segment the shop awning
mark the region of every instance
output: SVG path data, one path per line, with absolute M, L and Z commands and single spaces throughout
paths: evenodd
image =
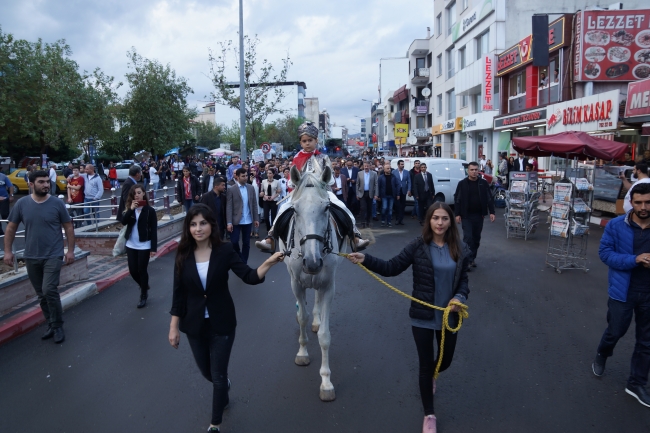
M 624 154 L 628 148 L 628 144 L 593 137 L 585 132 L 568 131 L 561 133 L 543 136 L 519 137 L 513 137 L 513 148 L 518 152 L 522 152 L 527 156 L 533 156 L 538 157 L 551 156 L 566 157 L 571 158 L 576 157 L 580 159 L 591 158 L 596 158 L 608 161 L 623 158 Z
M 408 96 L 408 91 L 406 87 L 406 85 L 404 85 L 394 92 L 393 97 L 393 102 L 396 104 L 403 100 L 405 100 Z

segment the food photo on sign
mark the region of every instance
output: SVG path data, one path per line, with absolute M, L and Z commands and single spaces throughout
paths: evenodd
M 585 11 L 578 13 L 575 60 L 580 74 L 578 80 L 619 81 L 631 81 L 650 77 L 650 30 L 647 25 L 650 21 L 650 9 L 639 10 Z

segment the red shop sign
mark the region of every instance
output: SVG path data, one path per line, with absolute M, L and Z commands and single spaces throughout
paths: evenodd
M 625 117 L 629 117 L 650 116 L 650 78 L 642 81 L 632 82 L 628 84 L 628 97 L 626 102 Z

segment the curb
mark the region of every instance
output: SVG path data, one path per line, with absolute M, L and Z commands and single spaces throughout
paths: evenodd
M 28 309 L 5 322 L 0 324 L 0 346 L 15 338 L 32 330 L 46 321 L 39 305 L 28 308 Z M 87 283 L 69 290 L 61 296 L 61 302 L 64 311 L 71 307 L 80 303 L 84 300 L 100 293 L 129 275 L 128 268 L 110 277 L 92 282 Z M 177 249 L 179 243 L 179 239 L 175 238 L 163 244 L 151 261 L 163 256 Z

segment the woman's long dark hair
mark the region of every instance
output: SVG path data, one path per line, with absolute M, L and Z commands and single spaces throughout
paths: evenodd
M 443 202 L 434 202 L 427 210 L 422 231 L 422 235 L 424 242 L 428 245 L 433 241 L 434 233 L 430 222 L 436 209 L 442 209 L 447 212 L 451 223 L 444 236 L 444 241 L 448 245 L 450 254 L 454 261 L 458 261 L 461 251 L 461 244 L 460 237 L 456 223 L 454 213 L 450 207 Z
M 147 203 L 149 203 L 147 193 L 145 188 L 143 185 L 135 184 L 129 189 L 129 192 L 127 197 L 126 204 L 124 209 L 124 213 L 129 209 L 131 208 L 132 203 L 134 199 L 135 193 L 137 189 L 141 189 L 142 190 L 144 194 L 143 196 L 143 200 L 147 201 Z
M 222 242 L 218 225 L 216 218 L 210 207 L 202 203 L 193 204 L 187 212 L 185 217 L 181 237 L 177 251 L 175 262 L 177 270 L 180 276 L 183 265 L 189 254 L 193 253 L 196 248 L 196 242 L 190 232 L 190 223 L 195 216 L 200 215 L 210 224 L 211 228 L 210 242 L 213 248 L 219 246 Z

